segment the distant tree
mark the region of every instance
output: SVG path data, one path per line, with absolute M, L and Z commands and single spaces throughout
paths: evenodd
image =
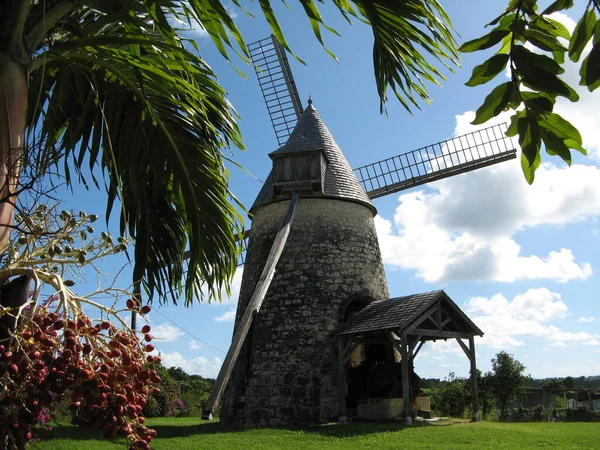
M 189 379 L 189 375 L 180 367 L 171 367 L 167 369 L 167 370 L 170 376 L 175 380 L 179 382 L 183 381 L 187 381 Z
M 481 412 L 484 419 L 486 418 L 491 411 L 494 403 L 494 398 L 491 389 L 491 379 L 492 375 L 491 372 L 487 372 L 484 376 L 478 369 L 477 372 L 477 378 L 479 403 L 481 408 Z
M 562 382 L 566 389 L 575 389 L 576 385 L 575 379 L 571 376 L 569 376 L 565 378 L 564 379 Z
M 492 370 L 489 377 L 490 385 L 490 390 L 495 399 L 501 418 L 506 418 L 508 407 L 521 386 L 525 384 L 527 377 L 523 375 L 525 366 L 508 353 L 501 351 L 491 360 L 492 364 Z
M 562 381 L 555 379 L 551 380 L 547 380 L 539 387 L 543 388 L 548 389 L 565 389 L 565 385 Z

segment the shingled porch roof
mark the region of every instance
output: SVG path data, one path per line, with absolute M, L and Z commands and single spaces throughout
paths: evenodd
M 406 332 L 421 335 L 421 340 L 429 340 L 449 338 L 465 338 L 477 335 L 483 337 L 483 333 L 451 299 L 443 290 L 429 292 L 376 301 L 371 303 L 352 317 L 345 323 L 341 324 L 334 333 L 339 336 L 357 335 L 375 332 L 390 331 L 398 333 Z

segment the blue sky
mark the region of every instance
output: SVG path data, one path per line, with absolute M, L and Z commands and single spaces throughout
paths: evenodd
M 514 354 L 527 368 L 527 372 L 536 377 L 600 374 L 599 290 L 600 198 L 600 141 L 599 94 L 584 93 L 585 99 L 574 106 L 560 101 L 556 109 L 580 128 L 590 155 L 576 158 L 570 170 L 561 160 L 546 158 L 533 186 L 527 185 L 516 162 L 506 163 L 374 200 L 379 213 L 376 221 L 391 297 L 443 288 L 487 335 L 476 341 L 478 364 L 483 371 L 489 370 L 491 358 L 502 349 Z M 410 115 L 393 99 L 387 104 L 388 116 L 380 115 L 371 59 L 372 37 L 365 25 L 348 26 L 331 8 L 323 7 L 324 17 L 343 37 L 326 35 L 326 43 L 339 59 L 337 64 L 318 44 L 299 5 L 294 3 L 290 12 L 282 6 L 277 9 L 284 30 L 294 51 L 307 62 L 306 67 L 291 59 L 292 69 L 303 103 L 309 96 L 353 168 L 470 131 L 473 112 L 496 83 L 474 89 L 464 86 L 474 65 L 482 61 L 485 55 L 464 55 L 462 66 L 442 87 L 430 87 L 434 103 Z M 166 364 L 214 378 L 231 340 L 236 294 L 222 304 L 156 307 L 150 318 L 159 349 Z M 250 207 L 272 165 L 267 155 L 278 147 L 252 68 L 239 61 L 234 63 L 248 75 L 244 80 L 224 61 L 200 29 L 191 33 L 196 39 L 203 55 L 218 75 L 242 119 L 240 123 L 247 151 L 232 150 L 232 157 L 256 177 L 231 167 L 231 189 L 246 206 Z M 416 360 L 416 372 L 422 377 L 444 377 L 451 371 L 460 376 L 468 376 L 469 362 L 456 342 L 427 343 Z M 463 42 L 483 34 L 483 25 L 501 13 L 507 2 L 463 0 L 444 3 Z M 65 198 L 67 207 L 102 215 L 105 209 L 102 193 L 75 190 L 73 198 Z M 257 11 L 253 20 L 234 9 L 239 26 L 249 43 L 269 35 L 268 27 Z M 120 262 L 116 259 L 103 263 L 103 270 L 114 273 Z M 563 78 L 577 86 L 577 70 L 567 70 Z M 127 284 L 127 269 L 119 282 Z M 571 26 L 568 16 L 559 19 Z M 577 11 L 568 13 L 577 20 Z

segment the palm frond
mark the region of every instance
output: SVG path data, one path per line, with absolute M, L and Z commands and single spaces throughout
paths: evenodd
M 142 282 L 151 298 L 156 293 L 162 302 L 166 293 L 173 292 L 173 301 L 184 290 L 186 303 L 202 297 L 202 282 L 210 295 L 218 298 L 233 276 L 239 251 L 234 236 L 243 230 L 241 218 L 233 206 L 221 149 L 230 145 L 242 148 L 236 117 L 212 71 L 199 57 L 189 52 L 172 32 L 138 27 L 144 18 L 136 16 L 130 22 L 110 23 L 100 14 L 81 9 L 62 24 L 63 33 L 68 29 L 69 38 L 56 41 L 35 59 L 31 77 L 31 92 L 39 92 L 42 109 L 30 104 L 29 127 L 38 125 L 39 139 L 45 143 L 48 152 L 65 152 L 65 174 L 73 170 L 85 180 L 88 167 L 94 181 L 99 169 L 106 174 L 106 186 L 109 196 L 107 220 L 116 199 L 122 203 L 121 220 L 122 233 L 126 227 L 135 240 L 134 280 Z M 189 247 L 190 255 L 187 273 L 183 269 L 184 251 Z M 99 27 L 98 21 L 107 23 Z

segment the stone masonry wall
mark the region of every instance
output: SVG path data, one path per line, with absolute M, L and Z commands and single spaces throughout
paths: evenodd
M 358 297 L 381 299 L 389 296 L 371 210 L 362 205 L 338 199 L 300 199 L 285 249 L 277 266 L 276 273 L 261 310 L 256 316 L 245 346 L 241 353 L 224 396 L 221 415 L 222 423 L 255 426 L 280 426 L 319 423 L 336 420 L 338 411 L 338 359 L 337 338 L 330 335 L 343 317 L 344 309 L 349 302 Z M 289 205 L 289 200 L 268 205 L 257 210 L 253 222 L 242 283 L 236 321 L 240 319 L 265 262 L 276 232 Z

